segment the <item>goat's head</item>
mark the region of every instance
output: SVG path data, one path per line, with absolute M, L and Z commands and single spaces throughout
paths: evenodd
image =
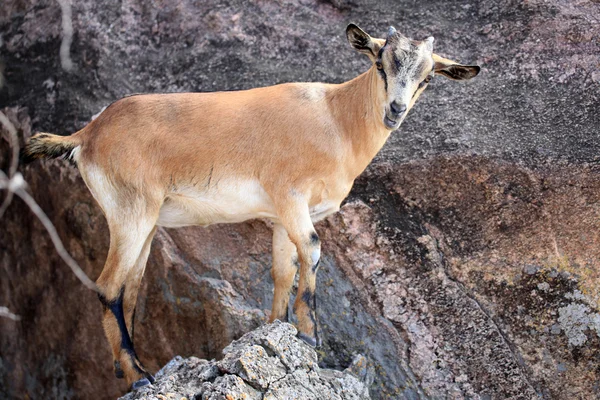
M 348 40 L 355 49 L 369 57 L 373 63 L 381 82 L 381 89 L 377 95 L 382 106 L 382 121 L 386 128 L 392 130 L 397 129 L 418 98 L 435 74 L 441 75 L 454 80 L 465 80 L 470 79 L 477 75 L 481 69 L 477 66 L 467 66 L 439 56 L 433 53 L 433 36 L 421 41 L 412 40 L 404 36 L 393 27 L 389 28 L 386 39 L 374 38 L 354 24 L 349 24 L 346 31 Z

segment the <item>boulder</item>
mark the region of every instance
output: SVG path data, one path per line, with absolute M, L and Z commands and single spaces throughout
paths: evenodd
M 355 376 L 351 368 L 344 371 L 322 369 L 318 367 L 316 351 L 301 340 L 296 337 L 297 331 L 292 325 L 276 321 L 248 333 L 232 343 L 223 350 L 224 358 L 220 361 L 207 361 L 192 357 L 185 359 L 179 356 L 175 357 L 157 373 L 155 383 L 123 396 L 120 400 L 165 399 L 163 398 L 210 400 L 226 399 L 287 400 L 293 399 L 354 400 L 370 399 L 367 385 Z M 362 355 L 356 355 L 357 364 L 366 362 Z M 368 380 L 373 373 L 372 369 L 364 378 Z

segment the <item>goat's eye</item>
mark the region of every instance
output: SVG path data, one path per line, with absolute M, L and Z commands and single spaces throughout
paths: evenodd
M 418 88 L 419 86 L 419 89 L 423 88 L 426 84 L 430 82 L 432 78 L 429 74 L 423 81 L 419 83 Z
M 383 69 L 383 65 L 382 65 L 381 61 L 376 61 L 375 66 L 376 64 L 376 67 L 378 70 L 382 70 Z

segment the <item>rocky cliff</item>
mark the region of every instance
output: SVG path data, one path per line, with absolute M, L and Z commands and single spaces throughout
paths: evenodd
M 600 155 L 600 89 L 599 3 L 592 1 L 437 1 L 425 2 L 367 1 L 171 1 L 111 0 L 74 2 L 71 9 L 73 33 L 69 56 L 73 66 L 68 72 L 60 58 L 64 10 L 54 1 L 7 0 L 0 9 L 1 67 L 0 107 L 26 138 L 33 129 L 67 134 L 80 128 L 109 103 L 129 93 L 239 89 L 297 80 L 340 82 L 365 71 L 368 62 L 346 45 L 343 30 L 351 20 L 377 35 L 392 24 L 412 37 L 435 36 L 435 50 L 441 54 L 484 67 L 479 77 L 465 84 L 435 80 L 403 124 L 355 186 L 341 212 L 316 226 L 325 246 L 317 285 L 325 345 L 318 353 L 320 366 L 342 370 L 351 365 L 356 354 L 364 354 L 375 375 L 369 389 L 372 398 L 416 399 L 421 398 L 491 399 L 504 398 L 586 399 L 600 396 L 599 349 Z M 102 333 L 99 302 L 60 261 L 42 227 L 18 199 L 0 221 L 0 303 L 23 317 L 20 321 L 0 320 L 0 398 L 114 398 L 125 393 L 124 384 L 113 377 L 109 351 Z M 260 220 L 243 224 L 159 231 L 155 238 L 136 313 L 136 346 L 141 359 L 155 372 L 176 355 L 218 359 L 229 342 L 262 325 L 271 306 L 270 227 Z M 62 160 L 35 164 L 22 169 L 34 197 L 51 217 L 69 251 L 92 278 L 99 276 L 109 243 L 106 223 L 75 169 Z M 7 144 L 1 139 L 0 167 L 6 167 Z

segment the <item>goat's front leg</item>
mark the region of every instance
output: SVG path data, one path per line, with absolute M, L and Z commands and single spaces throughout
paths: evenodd
M 274 293 L 272 310 L 269 322 L 273 322 L 276 318 L 285 322 L 289 322 L 288 311 L 288 306 L 290 297 L 290 293 L 298 268 L 299 262 L 296 247 L 291 241 L 285 228 L 280 224 L 275 224 L 273 231 L 272 253 L 273 257 L 273 263 L 271 273 L 274 283 Z
M 316 278 L 320 257 L 320 240 L 315 230 L 310 217 L 308 203 L 301 201 L 287 203 L 280 213 L 281 221 L 287 232 L 290 240 L 295 244 L 300 264 L 300 273 L 298 291 L 294 305 L 294 310 L 298 319 L 298 336 L 312 346 L 321 346 L 321 341 L 318 334 L 318 325 L 316 311 Z

